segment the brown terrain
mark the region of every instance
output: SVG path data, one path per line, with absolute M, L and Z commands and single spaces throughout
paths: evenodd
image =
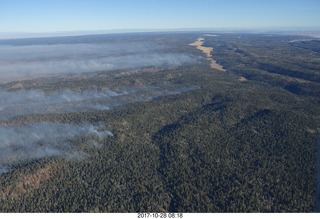
M 199 50 L 200 50 L 206 55 L 207 59 L 207 60 L 211 61 L 211 63 L 210 65 L 212 69 L 216 69 L 222 71 L 227 71 L 222 67 L 224 66 L 219 65 L 212 57 L 213 48 L 211 47 L 207 47 L 203 46 L 205 39 L 203 38 L 199 38 L 193 43 L 188 45 L 193 46 L 194 46 Z
M 242 76 L 239 78 L 239 81 L 247 81 L 248 79 Z
M 3 195 L 0 198 L 5 199 L 18 199 L 19 197 L 24 195 L 33 193 L 34 191 L 38 189 L 45 183 L 53 176 L 55 171 L 59 168 L 59 165 L 53 163 L 51 164 L 49 163 L 32 173 L 31 173 L 21 176 L 19 180 L 14 185 L 10 185 L 1 189 L 0 192 Z

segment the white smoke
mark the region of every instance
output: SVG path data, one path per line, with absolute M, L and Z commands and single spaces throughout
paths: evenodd
M 154 98 L 168 95 L 177 94 L 195 89 L 197 87 L 179 88 L 173 88 L 145 86 L 133 88 L 124 88 L 114 91 L 109 89 L 97 90 L 76 91 L 68 90 L 69 89 L 46 93 L 40 90 L 20 90 L 14 91 L 0 90 L 0 119 L 5 120 L 19 116 L 23 116 L 33 114 L 65 113 L 74 112 L 82 112 L 98 110 L 107 110 L 124 105 L 124 104 L 142 101 L 150 100 Z
M 178 66 L 187 63 L 194 62 L 194 58 L 186 54 L 172 53 L 165 52 L 159 45 L 147 43 L 129 43 L 125 44 L 121 43 L 109 44 L 111 43 L 95 44 L 64 44 L 42 45 L 34 45 L 16 46 L 0 45 L 0 81 L 5 82 L 57 75 L 77 74 L 128 68 L 155 66 Z
M 85 157 L 85 153 L 83 152 L 81 147 L 99 147 L 105 138 L 114 136 L 104 125 L 94 125 L 85 123 L 81 124 L 67 124 L 52 122 L 41 122 L 39 123 L 31 123 L 33 124 L 14 126 L 15 125 L 1 126 L 0 129 L 0 137 L 1 141 L 0 146 L 0 172 L 4 173 L 10 170 L 6 165 L 18 163 L 24 161 L 28 161 L 36 159 L 54 157 L 65 157 L 69 159 L 75 159 Z

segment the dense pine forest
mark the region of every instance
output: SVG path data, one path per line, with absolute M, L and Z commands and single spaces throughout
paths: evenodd
M 133 65 L 106 70 L 50 76 L 18 81 L 8 81 L 0 85 L 0 137 L 0 212 L 235 212 L 317 212 L 317 183 L 317 154 L 320 148 L 317 144 L 320 128 L 320 40 L 309 37 L 269 34 L 193 33 L 145 33 L 7 40 L 0 41 L 0 45 L 5 46 L 89 44 L 122 44 L 135 43 L 149 48 L 153 45 L 157 45 L 152 51 L 154 57 L 174 57 L 169 61 L 148 63 L 138 66 Z M 195 47 L 190 45 L 200 37 L 204 39 L 203 47 L 213 47 L 212 58 L 226 70 L 212 69 L 204 53 Z M 60 94 L 66 91 L 79 102 L 60 101 Z M 29 135 L 34 135 L 49 127 L 41 141 L 31 140 Z M 34 92 L 43 99 L 38 102 L 23 95 Z M 148 56 L 139 56 L 139 62 L 144 63 Z M 125 50 L 116 55 L 120 58 L 126 56 Z M 129 61 L 137 52 L 132 50 Z M 48 103 L 54 97 L 56 101 Z

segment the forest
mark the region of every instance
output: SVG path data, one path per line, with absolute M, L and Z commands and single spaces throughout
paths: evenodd
M 192 213 L 247 212 L 317 212 L 320 208 L 320 178 L 319 153 L 320 111 L 320 40 L 311 38 L 306 41 L 304 36 L 269 34 L 184 32 L 168 33 L 140 33 L 30 39 L 0 40 L 0 47 L 6 50 L 6 54 L 0 54 L 0 71 L 3 82 L 0 86 L 0 212 L 188 212 Z M 213 47 L 212 58 L 226 70 L 214 69 L 201 51 L 190 45 L 200 37 L 204 38 L 204 46 Z M 37 71 L 49 67 L 48 75 Z M 31 51 L 26 60 L 24 52 L 26 48 Z M 63 54 L 55 50 L 51 46 L 62 48 Z M 21 73 L 27 77 L 20 80 Z M 10 77 L 5 72 L 12 73 Z

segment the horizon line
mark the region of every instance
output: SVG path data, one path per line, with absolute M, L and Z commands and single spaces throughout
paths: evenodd
M 0 32 L 0 40 L 37 38 L 58 37 L 78 36 L 93 35 L 114 34 L 137 33 L 145 33 L 168 32 L 193 32 L 204 31 L 227 32 L 241 32 L 264 33 L 271 33 L 269 32 L 278 33 L 291 33 L 298 32 L 302 33 L 305 32 L 309 32 L 309 37 L 311 32 L 316 33 L 315 37 L 320 37 L 320 27 L 310 27 L 296 26 L 298 27 L 290 26 L 271 26 L 269 27 L 233 27 L 205 28 L 157 28 L 153 29 L 149 28 L 127 28 L 117 29 L 95 30 L 80 30 L 60 31 L 40 32 L 36 32 L 14 31 Z

